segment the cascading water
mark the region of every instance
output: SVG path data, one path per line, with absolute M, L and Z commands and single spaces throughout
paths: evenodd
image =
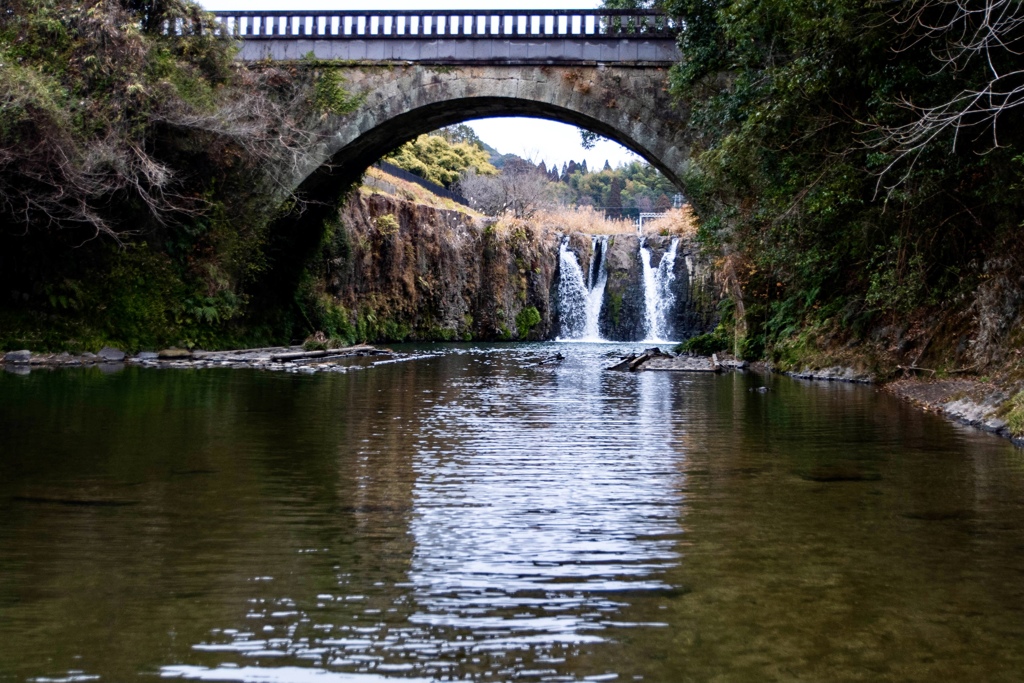
M 599 330 L 599 319 L 608 277 L 605 262 L 608 236 L 595 237 L 592 240 L 592 261 L 585 277 L 575 255 L 569 248 L 569 241 L 567 237 L 562 240 L 559 251 L 560 273 L 558 292 L 559 296 L 560 330 L 559 340 L 592 341 L 602 341 Z
M 594 341 L 601 340 L 599 321 L 606 286 L 608 277 L 605 257 L 607 250 L 608 236 L 595 237 L 592 240 L 592 263 L 589 270 L 590 274 L 586 308 L 586 324 L 584 334 L 584 339 Z
M 558 288 L 560 328 L 559 340 L 571 340 L 583 338 L 587 327 L 587 306 L 588 290 L 584 276 L 574 253 L 570 250 L 568 237 L 564 237 L 559 247 L 559 264 L 560 276 Z
M 662 257 L 657 268 L 653 268 L 651 264 L 652 255 L 642 237 L 640 241 L 640 252 L 643 270 L 645 313 L 645 342 L 666 342 L 670 332 L 669 315 L 675 302 L 675 296 L 672 290 L 672 284 L 675 279 L 674 269 L 679 239 L 675 236 L 671 241 L 669 248 Z

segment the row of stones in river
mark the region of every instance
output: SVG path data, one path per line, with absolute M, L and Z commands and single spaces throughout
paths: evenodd
M 6 370 L 23 374 L 33 368 L 50 368 L 98 365 L 102 368 L 115 369 L 127 364 L 155 368 L 218 368 L 253 369 L 308 374 L 323 372 L 343 373 L 381 364 L 415 359 L 422 356 L 397 354 L 389 350 L 362 345 L 333 350 L 305 350 L 300 347 L 275 347 L 215 352 L 168 349 L 158 352 L 142 352 L 130 357 L 118 348 L 106 347 L 98 352 L 73 355 L 68 353 L 50 354 L 39 354 L 26 350 L 9 352 L 0 359 Z M 368 365 L 351 365 L 352 360 L 367 357 L 387 357 Z

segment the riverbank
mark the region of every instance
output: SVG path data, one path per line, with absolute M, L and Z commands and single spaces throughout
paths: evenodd
M 1011 440 L 1016 446 L 1024 448 L 1024 437 L 1020 432 L 1016 414 L 1017 409 L 1016 392 L 1012 389 L 994 382 L 977 379 L 937 379 L 903 378 L 882 385 L 884 390 L 926 411 L 939 414 L 953 421 L 980 429 Z
M 932 378 L 908 376 L 887 380 L 865 371 L 843 366 L 834 366 L 826 368 L 788 371 L 780 373 L 797 379 L 875 384 L 882 390 L 923 410 L 941 415 L 952 421 L 977 428 L 1009 440 L 1019 447 L 1024 447 L 1024 419 L 1019 382 L 984 377 Z M 765 364 L 763 368 L 765 372 L 779 371 Z

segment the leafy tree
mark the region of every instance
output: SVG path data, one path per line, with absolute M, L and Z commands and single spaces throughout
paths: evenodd
M 592 131 L 580 128 L 579 130 L 582 148 L 588 150 L 593 149 L 599 141 L 603 140 L 603 137 Z
M 948 69 L 950 50 L 985 25 L 963 13 L 987 3 L 957 3 L 940 0 L 892 4 L 863 0 L 667 0 L 666 9 L 686 22 L 680 42 L 684 60 L 673 72 L 673 92 L 695 105 L 686 122 L 693 134 L 692 165 L 686 185 L 702 220 L 702 237 L 710 244 L 726 242 L 746 260 L 736 278 L 746 295 L 739 305 L 749 326 L 749 350 L 784 347 L 785 341 L 811 322 L 855 336 L 882 319 L 896 320 L 915 310 L 951 311 L 981 281 L 980 265 L 995 244 L 1013 244 L 1023 207 L 1021 198 L 1006 188 L 1022 176 L 1017 162 L 1024 133 L 1021 107 L 999 109 L 999 147 L 993 149 L 991 137 L 955 136 L 959 124 L 920 128 L 924 118 L 968 92 L 983 92 L 995 74 L 1011 74 L 1014 68 L 993 69 L 975 56 Z M 888 192 L 878 193 L 879 179 L 896 165 L 901 170 Z M 989 112 L 964 110 L 963 123 L 993 121 Z M 1014 60 L 1015 38 L 998 57 L 1006 67 Z M 900 138 L 900 132 L 926 130 L 924 138 Z M 1008 3 L 1004 11 L 1017 14 L 1021 3 Z M 949 25 L 971 30 L 931 30 Z M 908 149 L 917 163 L 905 163 Z
M 611 181 L 606 206 L 606 214 L 612 218 L 622 217 L 622 199 L 621 195 L 622 185 L 622 181 L 618 176 L 614 176 Z
M 444 138 L 451 144 L 467 143 L 475 146 L 486 151 L 487 147 L 478 136 L 473 128 L 466 124 L 456 124 L 439 130 L 435 134 Z
M 115 217 L 162 223 L 175 214 L 196 212 L 197 203 L 184 195 L 170 160 L 156 155 L 153 142 L 161 128 L 194 129 L 196 120 L 218 107 L 217 91 L 232 79 L 230 41 L 190 30 L 207 17 L 199 6 L 181 1 L 83 3 L 64 1 L 9 0 L 0 14 L 0 224 L 12 226 L 15 232 L 69 228 L 85 237 L 103 235 L 117 238 L 124 228 Z M 169 19 L 181 20 L 185 34 L 171 39 L 138 31 Z
M 663 3 L 658 0 L 603 0 L 602 7 L 606 9 L 660 9 Z
M 489 155 L 481 148 L 468 142 L 451 143 L 442 135 L 421 135 L 415 140 L 404 145 L 387 157 L 388 161 L 408 171 L 433 182 L 448 187 L 456 183 L 463 174 L 472 169 L 479 175 L 496 175 L 498 171 L 489 161 Z

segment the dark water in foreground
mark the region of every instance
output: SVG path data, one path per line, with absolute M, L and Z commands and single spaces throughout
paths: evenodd
M 663 681 L 1019 681 L 1024 673 L 1024 455 L 1001 440 L 948 424 L 866 387 L 801 383 L 778 377 L 605 373 L 607 346 L 563 346 L 568 359 L 557 368 L 532 366 L 555 346 L 456 348 L 444 355 L 341 375 L 300 376 L 239 371 L 36 372 L 26 377 L 0 374 L 0 681 L 131 681 L 170 679 L 326 683 L 394 680 Z M 765 381 L 773 390 L 764 395 L 747 391 Z

